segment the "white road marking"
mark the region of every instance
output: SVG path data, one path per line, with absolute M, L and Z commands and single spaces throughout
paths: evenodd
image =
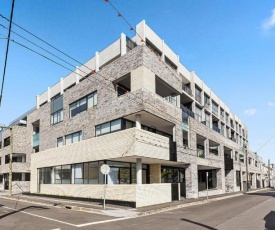
M 83 224 L 76 225 L 76 227 L 83 227 L 93 225 L 105 223 L 114 222 L 123 220 L 136 218 L 138 217 L 126 217 L 122 218 L 112 219 L 101 221 L 92 222 Z
M 46 217 L 30 213 L 23 211 L 18 211 L 12 208 L 10 208 L 5 206 L 2 208 L 4 208 L 15 211 L 23 213 L 29 215 L 44 219 L 60 223 L 72 226 L 81 228 L 82 227 L 93 225 L 104 223 L 113 222 L 123 220 L 135 218 L 137 217 L 128 217 L 113 219 L 105 220 L 101 221 L 89 222 L 91 223 L 78 224 L 78 225 L 67 222 L 62 221 L 51 218 Z
M 38 215 L 30 213 L 23 211 L 18 211 L 12 208 L 6 207 L 2 207 L 4 208 L 15 211 L 23 213 L 29 215 L 37 217 L 48 220 L 53 221 L 60 223 L 65 224 L 72 226 L 77 227 L 77 225 L 62 221 L 61 221 L 54 219 Z

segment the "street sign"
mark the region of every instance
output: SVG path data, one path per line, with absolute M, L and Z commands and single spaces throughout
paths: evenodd
M 110 172 L 110 168 L 109 165 L 105 164 L 103 164 L 100 169 L 101 169 L 101 172 L 105 175 L 109 173 Z
M 103 175 L 104 173 L 104 187 L 103 202 L 103 208 L 105 209 L 106 192 L 107 180 L 107 174 L 109 174 L 110 170 L 110 169 L 109 165 L 105 164 L 103 164 L 100 169 L 102 173 Z

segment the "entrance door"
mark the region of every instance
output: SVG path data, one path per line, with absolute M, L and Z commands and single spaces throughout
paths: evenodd
M 172 201 L 177 200 L 179 200 L 179 186 L 178 185 L 180 184 L 176 183 L 171 183 L 171 189 Z

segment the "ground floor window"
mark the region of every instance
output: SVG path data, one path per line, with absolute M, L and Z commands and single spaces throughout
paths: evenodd
M 200 170 L 198 171 L 198 175 L 199 191 L 201 191 L 207 189 L 207 172 L 208 174 L 208 188 L 210 189 L 214 188 L 214 184 L 213 182 L 214 176 L 212 170 Z
M 77 164 L 57 166 L 51 167 L 42 168 L 38 169 L 39 180 L 40 184 L 104 184 L 104 175 L 101 173 L 100 168 L 103 164 L 108 164 L 110 167 L 110 172 L 107 176 L 107 184 L 136 184 L 136 164 L 134 163 L 123 162 L 107 161 L 97 161 L 95 162 L 77 163 Z M 144 184 L 149 183 L 149 169 L 148 165 L 144 164 L 142 166 L 142 183 Z
M 178 168 L 168 167 L 162 166 L 161 171 L 161 182 L 164 183 L 178 183 L 185 182 L 185 169 L 183 168 Z

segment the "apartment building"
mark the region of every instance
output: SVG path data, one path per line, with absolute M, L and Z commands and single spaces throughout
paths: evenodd
M 188 71 L 180 62 L 179 56 L 143 21 L 136 26 L 137 35 L 131 39 L 122 34 L 120 38 L 101 52 L 96 52 L 94 57 L 44 92 L 36 97 L 36 108 L 24 116 L 25 125 L 13 126 L 15 130 L 20 129 L 20 133 L 14 134 L 13 143 L 19 143 L 17 152 L 26 155 L 26 170 L 21 170 L 22 175 L 30 169 L 30 192 L 35 193 L 79 197 L 86 197 L 97 200 L 103 199 L 104 178 L 100 170 L 101 164 L 108 164 L 111 170 L 107 178 L 107 188 L 106 197 L 108 201 L 126 202 L 135 207 L 157 204 L 185 198 L 196 198 L 206 196 L 208 186 L 208 196 L 237 191 L 246 190 L 247 178 L 251 181 L 253 188 L 266 186 L 262 181 L 263 172 L 255 165 L 262 165 L 262 159 L 249 152 L 255 162 L 248 165 L 251 177 L 247 177 L 248 129 L 243 123 L 209 87 L 193 72 Z M 2 144 L 1 154 L 2 158 L 1 171 L 3 178 L 3 184 L 7 183 L 6 171 L 2 169 L 4 156 L 8 155 L 8 145 Z M 3 143 L 9 136 L 9 131 L 5 130 L 2 137 Z

